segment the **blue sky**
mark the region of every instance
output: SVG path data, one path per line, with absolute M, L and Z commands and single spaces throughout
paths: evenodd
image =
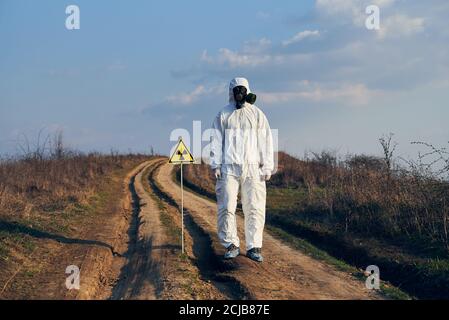
M 256 0 L 234 1 L 108 1 L 0 0 L 0 154 L 15 153 L 17 141 L 23 133 L 33 140 L 41 128 L 50 133 L 62 128 L 68 146 L 85 151 L 95 150 L 146 151 L 151 145 L 160 153 L 168 153 L 173 144 L 169 139 L 170 132 L 178 127 L 192 130 L 192 121 L 201 120 L 203 130 L 210 126 L 214 116 L 227 102 L 227 85 L 234 76 L 246 76 L 258 97 L 258 105 L 267 115 L 273 128 L 279 129 L 279 145 L 283 149 L 301 157 L 307 150 L 335 149 L 342 154 L 349 153 L 381 154 L 377 138 L 392 131 L 398 144 L 398 156 L 415 156 L 418 149 L 409 142 L 419 140 L 445 146 L 449 139 L 449 19 L 449 1 L 350 0 L 282 1 Z M 376 3 L 381 9 L 381 30 L 372 32 L 364 27 L 365 6 Z M 65 7 L 77 4 L 81 12 L 81 29 L 70 31 L 65 28 Z

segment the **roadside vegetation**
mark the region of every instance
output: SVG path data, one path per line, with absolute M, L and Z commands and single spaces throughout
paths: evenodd
M 415 142 L 423 147 L 424 151 L 414 160 L 395 158 L 395 145 L 392 134 L 379 139 L 382 156 L 360 155 L 348 155 L 342 158 L 332 151 L 314 153 L 301 159 L 293 157 L 284 152 L 279 152 L 279 169 L 268 184 L 267 224 L 285 238 L 293 237 L 310 242 L 314 247 L 363 271 L 369 265 L 379 265 L 382 278 L 417 298 L 449 298 L 449 184 L 447 179 L 449 170 L 449 157 L 445 148 L 437 148 L 429 144 Z M 195 191 L 211 198 L 215 197 L 214 180 L 207 165 L 187 166 L 185 175 L 186 185 Z

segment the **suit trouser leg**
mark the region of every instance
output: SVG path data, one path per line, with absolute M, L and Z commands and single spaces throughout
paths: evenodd
M 245 220 L 245 230 L 246 250 L 249 250 L 253 248 L 262 248 L 263 240 L 263 233 L 265 221 L 266 201 L 266 183 L 258 177 L 248 177 L 243 179 L 241 186 L 241 194 L 242 204 Z
M 239 188 L 239 178 L 229 175 L 223 175 L 221 178 L 217 179 L 216 186 L 216 191 L 218 211 L 217 227 L 219 240 L 222 245 L 227 248 L 229 245 L 233 244 L 238 247 L 240 247 L 240 243 L 237 231 L 236 211 L 237 205 L 237 199 Z

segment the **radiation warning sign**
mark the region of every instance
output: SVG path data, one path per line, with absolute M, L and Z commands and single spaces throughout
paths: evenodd
M 169 163 L 176 164 L 180 164 L 180 176 L 181 198 L 181 206 L 180 210 L 181 214 L 181 226 L 182 224 L 181 233 L 181 241 L 182 253 L 184 253 L 184 213 L 183 180 L 183 163 L 194 163 L 194 159 L 192 155 L 184 143 L 181 136 L 177 145 L 174 151 L 169 160 Z
M 192 155 L 184 143 L 182 139 L 180 139 L 177 146 L 174 151 L 169 160 L 169 163 L 177 164 L 188 163 L 193 163 L 194 159 Z

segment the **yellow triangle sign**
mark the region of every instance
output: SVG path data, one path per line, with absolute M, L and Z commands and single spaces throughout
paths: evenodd
M 177 164 L 182 163 L 193 163 L 194 159 L 192 155 L 184 143 L 182 139 L 180 139 L 177 146 L 174 151 L 169 160 L 169 163 Z

